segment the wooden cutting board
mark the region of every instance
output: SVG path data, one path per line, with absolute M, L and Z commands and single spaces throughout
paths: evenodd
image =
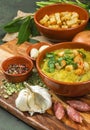
M 49 111 L 44 114 L 34 114 L 34 116 L 30 116 L 27 112 L 24 113 L 19 111 L 15 106 L 15 100 L 17 96 L 17 94 L 13 94 L 13 95 L 8 98 L 9 99 L 5 99 L 2 97 L 0 97 L 0 106 L 2 107 L 12 114 L 28 124 L 29 125 L 33 127 L 38 130 L 90 130 L 90 112 L 86 113 L 80 113 L 83 117 L 84 118 L 84 122 L 82 124 L 76 123 L 73 121 L 69 119 L 69 116 L 68 118 L 66 114 L 65 117 L 61 120 L 56 119 L 56 117 L 52 114 Z M 13 55 L 23 55 L 25 56 L 26 54 L 26 50 L 29 45 L 30 47 L 30 43 L 26 42 L 24 44 L 20 45 L 21 46 L 16 45 L 17 40 L 12 40 L 14 41 L 11 41 L 0 46 L 0 66 L 2 62 L 2 61 L 9 57 Z M 90 106 L 90 95 L 86 95 L 86 96 L 80 98 L 80 100 L 84 101 L 88 103 Z M 4 80 L 4 76 L 1 70 L 1 65 L 0 68 L 0 84 L 3 78 Z M 57 95 L 53 95 L 53 98 L 56 100 L 62 100 L 62 98 L 60 97 L 55 96 Z M 1 92 L 1 87 L 0 90 Z

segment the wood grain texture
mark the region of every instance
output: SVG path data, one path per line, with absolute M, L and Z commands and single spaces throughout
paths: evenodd
M 81 124 L 76 123 L 71 120 L 66 116 L 68 115 L 65 115 L 65 116 L 61 121 L 56 119 L 56 117 L 48 112 L 47 112 L 44 114 L 33 114 L 35 115 L 31 117 L 26 111 L 25 113 L 18 111 L 20 110 L 16 109 L 15 104 L 15 100 L 17 96 L 17 94 L 13 94 L 13 95 L 8 98 L 9 99 L 5 99 L 2 97 L 0 97 L 0 106 L 7 110 L 9 112 L 17 117 L 31 126 L 38 130 L 90 130 L 90 112 L 86 113 L 80 113 L 83 117 L 84 118 L 84 122 Z M 0 46 L 0 52 L 2 55 L 2 57 L 0 57 L 0 64 L 1 64 L 3 60 L 13 55 L 22 55 L 27 56 L 26 54 L 26 50 L 29 45 L 30 47 L 30 43 L 26 42 L 23 44 L 19 46 L 16 45 L 16 41 L 18 40 L 13 40 L 15 41 L 11 41 Z M 84 101 L 90 105 L 90 95 L 86 95 L 86 96 L 80 98 L 80 100 Z M 2 72 L 0 68 L 0 82 L 1 84 L 1 80 L 5 77 L 4 76 Z M 53 95 L 53 99 L 56 100 L 60 100 L 61 102 L 62 98 L 60 97 L 58 97 Z

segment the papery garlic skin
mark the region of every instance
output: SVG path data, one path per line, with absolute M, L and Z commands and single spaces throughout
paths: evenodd
M 17 108 L 22 111 L 27 111 L 29 112 L 31 116 L 36 112 L 39 113 L 43 113 L 52 106 L 52 103 L 51 96 L 46 88 L 41 87 L 37 85 L 33 86 L 31 86 L 27 83 L 26 82 L 24 83 L 27 88 L 28 86 L 28 88 L 21 90 L 15 102 Z
M 33 91 L 35 95 L 35 106 L 37 103 L 37 106 L 32 109 L 34 110 L 31 110 L 31 112 L 32 114 L 32 111 L 35 112 L 43 113 L 52 106 L 52 102 L 51 97 L 47 89 L 39 86 L 37 85 L 33 86 L 29 86 L 32 92 Z M 28 101 L 29 107 L 30 105 Z M 29 110 L 29 112 L 30 112 L 30 111 Z
M 21 111 L 29 111 L 29 108 L 27 103 L 28 95 L 29 94 L 30 94 L 28 90 L 29 89 L 25 89 L 21 90 L 16 100 L 15 101 L 16 107 Z

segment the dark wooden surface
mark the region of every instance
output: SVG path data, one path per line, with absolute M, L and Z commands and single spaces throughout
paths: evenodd
M 15 104 L 15 100 L 17 96 L 15 93 L 14 95 L 9 97 L 8 99 L 4 99 L 2 96 L 0 99 L 0 106 L 7 110 L 9 112 L 23 121 L 34 128 L 38 130 L 90 130 L 90 113 L 80 113 L 84 118 L 84 122 L 81 124 L 76 123 L 71 120 L 65 115 L 65 117 L 60 121 L 56 119 L 56 117 L 48 112 L 44 114 L 35 114 L 34 116 L 30 117 L 31 116 L 27 113 L 20 112 L 17 108 L 16 110 Z M 26 55 L 25 50 L 26 52 L 27 47 L 31 44 L 27 42 L 21 45 L 22 46 L 17 46 L 16 44 L 16 40 L 12 41 L 11 41 L 0 46 L 0 52 L 3 52 L 3 58 L 0 57 L 0 65 L 4 59 L 11 56 L 12 55 Z M 86 97 L 81 97 L 81 100 L 83 100 L 89 104 L 90 106 L 90 96 L 88 95 L 84 96 Z M 2 71 L 0 71 L 0 79 L 1 81 L 4 77 Z M 53 95 L 54 100 L 59 100 L 57 99 L 61 100 L 59 96 L 59 98 L 57 98 Z

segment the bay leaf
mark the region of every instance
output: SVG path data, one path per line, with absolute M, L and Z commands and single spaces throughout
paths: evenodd
M 17 44 L 21 44 L 26 41 L 28 41 L 29 37 L 31 33 L 30 28 L 30 23 L 31 17 L 29 16 L 27 16 L 23 22 L 20 28 L 18 36 L 18 40 Z
M 31 24 L 30 28 L 32 36 L 32 37 L 40 35 L 39 31 L 38 31 L 34 21 L 34 18 L 31 19 Z
M 15 19 L 10 22 L 4 26 L 4 30 L 9 33 L 13 33 L 18 32 L 23 21 L 23 19 L 21 18 L 17 18 L 19 19 Z

